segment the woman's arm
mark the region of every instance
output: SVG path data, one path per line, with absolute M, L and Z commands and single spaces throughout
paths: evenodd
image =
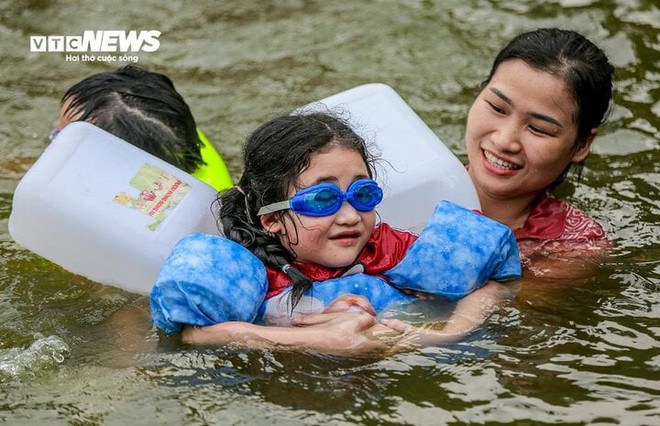
M 481 325 L 503 300 L 510 298 L 515 295 L 517 286 L 509 284 L 505 285 L 494 281 L 489 281 L 486 285 L 476 290 L 458 301 L 451 316 L 442 329 L 438 330 L 432 328 L 416 327 L 398 320 L 383 319 L 380 323 L 405 335 L 397 345 L 406 348 L 413 346 L 428 346 L 452 343 L 461 339 Z
M 525 282 L 532 282 L 536 281 L 572 285 L 579 281 L 593 277 L 597 270 L 607 258 L 612 248 L 612 243 L 604 238 L 599 240 L 577 241 L 548 241 L 524 240 L 519 242 L 520 253 L 523 266 L 527 272 L 525 276 Z

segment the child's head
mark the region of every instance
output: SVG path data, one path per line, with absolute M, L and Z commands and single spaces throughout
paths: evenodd
M 72 121 L 85 121 L 91 123 L 185 171 L 192 173 L 203 163 L 200 151 L 201 143 L 198 136 L 195 122 L 189 107 L 167 76 L 132 65 L 128 65 L 112 72 L 104 72 L 90 76 L 72 86 L 65 94 L 63 98 L 56 131 L 61 130 Z
M 244 147 L 244 172 L 238 186 L 223 193 L 220 215 L 225 234 L 254 252 L 266 264 L 285 271 L 294 283 L 294 301 L 312 283 L 290 262 L 313 263 L 332 268 L 351 266 L 371 235 L 376 222 L 375 206 L 382 197 L 382 193 L 373 180 L 373 161 L 367 149 L 365 141 L 340 119 L 324 113 L 304 113 L 278 117 L 262 125 L 248 137 Z M 304 193 L 312 192 L 313 196 L 303 203 Z M 289 200 L 300 191 L 305 191 L 294 198 L 290 205 Z M 341 193 L 349 193 L 346 203 Z

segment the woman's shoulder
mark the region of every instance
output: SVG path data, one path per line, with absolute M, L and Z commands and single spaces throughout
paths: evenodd
M 605 238 L 606 234 L 602 227 L 587 214 L 568 202 L 550 193 L 545 193 L 535 203 L 530 214 L 523 227 L 515 231 L 517 240 L 530 239 L 557 240 L 596 240 Z

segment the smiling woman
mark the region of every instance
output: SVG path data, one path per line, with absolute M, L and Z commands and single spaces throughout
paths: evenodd
M 602 248 L 606 232 L 583 212 L 550 194 L 550 190 L 563 181 L 572 165 L 581 166 L 586 158 L 611 100 L 613 67 L 600 49 L 577 32 L 555 29 L 539 29 L 516 37 L 499 53 L 492 67 L 490 75 L 469 111 L 466 129 L 466 143 L 469 162 L 469 173 L 476 187 L 484 214 L 510 227 L 519 241 L 522 255 L 529 260 L 534 254 L 552 245 L 552 251 L 574 251 L 577 245 L 584 249 Z

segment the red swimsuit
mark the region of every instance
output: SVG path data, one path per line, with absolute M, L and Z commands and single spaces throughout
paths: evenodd
M 600 225 L 583 212 L 565 201 L 549 193 L 545 193 L 539 199 L 534 206 L 523 227 L 515 230 L 514 234 L 518 241 L 529 239 L 546 240 L 567 240 L 580 241 L 604 239 L 607 235 Z

